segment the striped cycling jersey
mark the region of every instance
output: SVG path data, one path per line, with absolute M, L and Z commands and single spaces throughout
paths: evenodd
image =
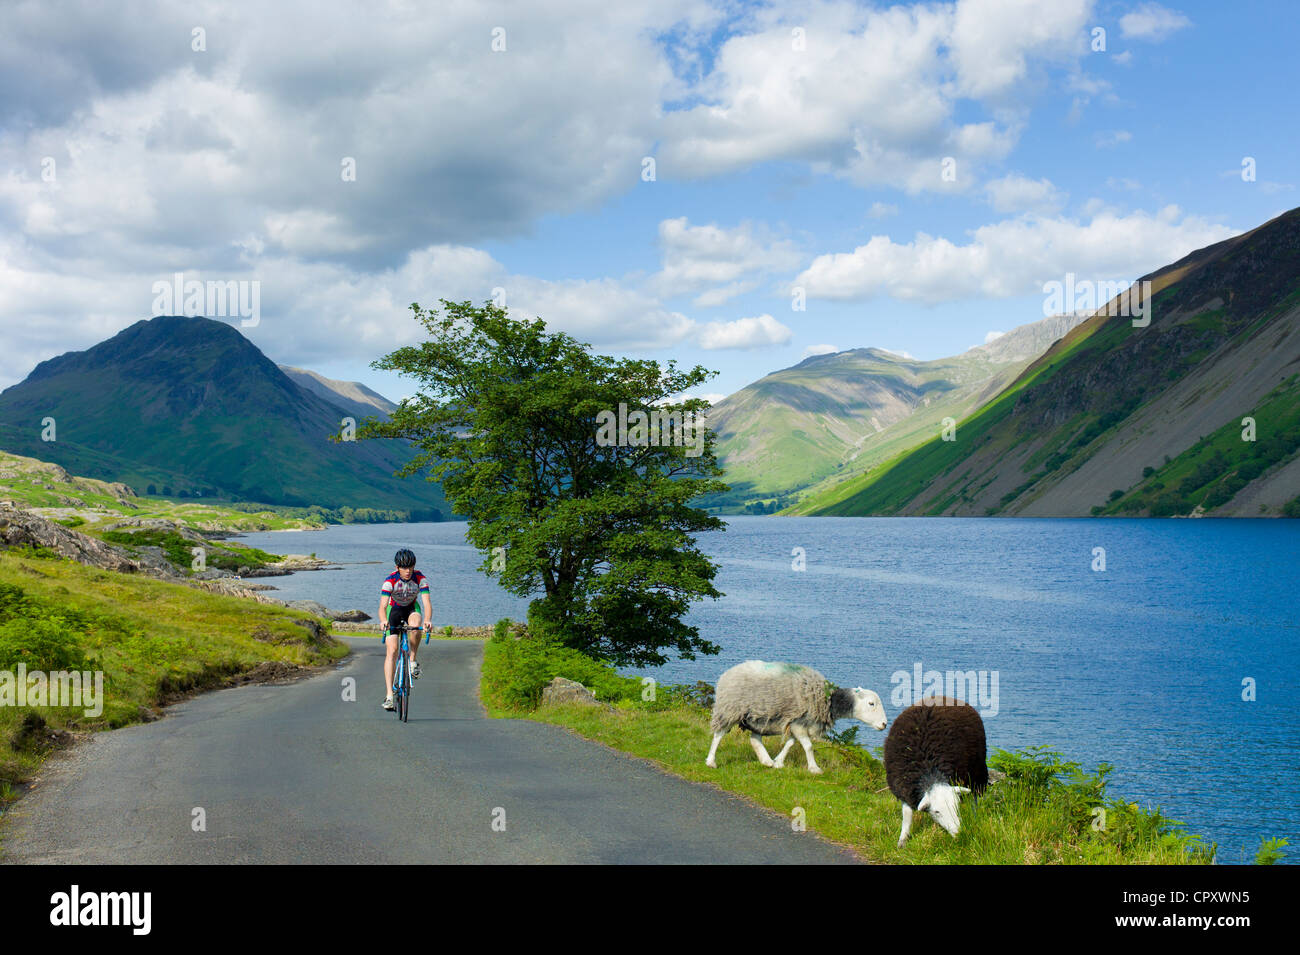
M 403 580 L 397 570 L 386 577 L 381 587 L 381 594 L 388 596 L 393 604 L 399 606 L 406 606 L 413 605 L 419 595 L 429 593 L 427 578 L 417 570 L 413 570 L 409 580 Z

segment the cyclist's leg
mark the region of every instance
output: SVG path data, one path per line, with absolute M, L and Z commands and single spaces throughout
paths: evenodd
M 391 697 L 393 693 L 393 686 L 398 650 L 398 642 L 399 638 L 397 634 L 389 633 L 386 638 L 386 653 L 384 666 L 385 690 L 385 697 Z
M 418 646 L 423 638 L 423 634 L 419 632 L 411 632 L 407 634 L 410 642 L 410 660 L 413 665 L 416 662 Z M 415 627 L 419 627 L 421 620 L 421 614 L 417 611 L 412 611 L 407 620 L 408 625 Z
M 386 638 L 386 655 L 384 668 L 385 684 L 385 696 L 390 698 L 393 694 L 393 688 L 399 644 L 399 635 L 390 632 Z M 390 628 L 399 625 L 402 621 L 402 614 L 395 612 L 396 608 L 390 606 L 387 624 Z

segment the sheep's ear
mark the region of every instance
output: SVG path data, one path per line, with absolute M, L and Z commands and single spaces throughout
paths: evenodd
M 926 793 L 918 804 L 917 809 L 919 811 L 923 811 L 927 810 L 930 804 L 930 794 Z

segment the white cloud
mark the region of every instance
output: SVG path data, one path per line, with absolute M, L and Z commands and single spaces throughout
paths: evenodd
M 957 68 L 959 86 L 969 94 L 977 97 L 1004 92 L 1027 77 L 1030 59 L 1062 63 L 1072 62 L 1087 50 L 1084 31 L 1092 5 L 1091 0 L 1054 0 L 1050 4 L 1036 0 L 963 0 L 957 4 L 951 40 L 952 59 Z
M 991 299 L 1039 293 L 1043 281 L 1069 272 L 1096 280 L 1132 279 L 1176 260 L 1194 250 L 1237 234 L 1237 230 L 1182 213 L 1176 206 L 1168 206 L 1153 214 L 1139 211 L 1126 216 L 1105 209 L 1086 223 L 1062 217 L 1025 216 L 976 228 L 965 245 L 919 232 L 909 243 L 897 243 L 879 234 L 851 252 L 820 255 L 792 283 L 806 287 L 808 297 L 856 302 L 877 296 L 934 304 L 970 298 Z
M 882 347 L 877 350 L 909 360 L 915 360 L 913 355 L 905 351 L 898 351 Z
M 818 355 L 831 354 L 838 352 L 839 350 L 837 346 L 829 344 L 816 344 L 807 346 L 804 350 L 802 357 L 806 358 Z
M 189 51 L 189 23 L 163 3 L 133 4 L 130 30 L 83 9 L 71 33 L 66 14 L 42 4 L 8 9 L 0 49 L 0 115 L 17 117 L 0 143 L 0 199 L 0 226 L 17 225 L 30 238 L 52 245 L 75 236 L 101 237 L 100 256 L 128 269 L 132 259 L 217 263 L 237 236 L 304 259 L 345 259 L 375 267 L 396 267 L 410 251 L 432 243 L 469 243 L 524 233 L 539 217 L 582 209 L 636 186 L 640 160 L 661 136 L 659 110 L 681 87 L 655 37 L 681 21 L 702 28 L 719 14 L 676 0 L 641 8 L 567 0 L 506 10 L 494 4 L 390 5 L 287 3 L 223 8 L 202 55 Z M 508 21 L 508 53 L 491 52 L 491 26 Z M 57 181 L 44 183 L 37 160 L 48 155 L 57 162 Z M 345 156 L 356 161 L 355 182 L 341 177 Z
M 898 214 L 898 207 L 893 204 L 889 204 L 877 201 L 872 204 L 867 213 L 867 218 L 879 219 L 889 217 Z
M 1153 2 L 1142 3 L 1136 10 L 1126 14 L 1120 18 L 1121 34 L 1124 38 L 1160 42 L 1176 31 L 1191 26 L 1191 21 L 1184 15 Z
M 1065 198 L 1047 178 L 1033 180 L 1016 174 L 1012 174 L 1000 179 L 991 181 L 985 187 L 989 200 L 995 210 L 1005 213 L 1014 213 L 1029 211 L 1046 214 L 1059 210 Z
M 758 284 L 758 275 L 777 270 L 790 271 L 800 263 L 801 256 L 790 241 L 777 239 L 762 226 L 744 222 L 732 229 L 712 225 L 691 226 L 686 216 L 659 222 L 658 234 L 663 263 L 662 270 L 651 279 L 650 285 L 664 298 L 708 289 L 693 302 L 700 307 L 721 305 L 735 296 L 751 290 Z
M 710 350 L 731 348 L 748 349 L 788 343 L 793 335 L 792 331 L 767 313 L 756 317 L 743 318 L 728 322 L 715 322 L 704 325 L 697 336 L 700 347 Z
M 790 9 L 765 8 L 753 15 L 758 29 L 728 38 L 717 51 L 712 72 L 698 85 L 698 103 L 667 113 L 659 163 L 663 175 L 691 178 L 731 172 L 765 160 L 803 161 L 862 186 L 885 184 L 916 191 L 959 192 L 968 187 L 980 162 L 1006 156 L 1021 133 L 1016 111 L 1000 108 L 1042 84 L 1037 72 L 1047 66 L 1069 67 L 1087 52 L 1083 30 L 1092 0 L 1060 0 L 1046 5 L 1027 0 L 963 0 L 955 4 L 919 4 L 870 10 L 845 2 L 812 2 Z M 965 122 L 956 118 L 962 99 L 994 106 L 994 120 Z M 947 155 L 960 161 L 956 181 L 942 179 L 940 162 Z M 791 25 L 805 29 L 806 49 L 796 50 L 791 41 Z
M 988 344 L 1003 336 L 1006 333 L 1002 331 L 989 331 L 984 338 L 984 344 Z
M 420 340 L 424 332 L 408 311 L 409 302 L 437 308 L 439 299 L 483 303 L 499 287 L 505 290 L 507 310 L 516 318 L 542 317 L 551 331 L 564 331 L 602 351 L 663 348 L 680 345 L 698 331 L 696 321 L 667 307 L 636 283 L 612 278 L 551 280 L 513 273 L 485 251 L 466 246 L 435 245 L 412 252 L 398 268 L 367 271 L 332 262 L 307 263 L 288 256 L 264 256 L 253 266 L 239 264 L 227 270 L 185 270 L 185 279 L 256 280 L 260 283 L 262 315 L 259 326 L 240 330 L 273 359 L 307 367 L 360 355 L 375 356 Z M 172 279 L 172 272 L 149 268 L 127 272 L 83 262 L 44 261 L 23 246 L 0 241 L 0 314 L 5 315 L 5 349 L 0 352 L 0 382 L 11 383 L 25 377 L 36 363 L 72 348 L 85 348 L 152 314 L 152 282 Z

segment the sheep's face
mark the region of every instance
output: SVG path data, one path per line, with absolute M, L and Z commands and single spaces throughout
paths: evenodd
M 928 812 L 939 826 L 956 838 L 960 827 L 960 820 L 958 808 L 960 794 L 971 792 L 968 788 L 941 783 L 937 783 L 928 790 L 918 805 L 918 810 Z
M 853 716 L 857 719 L 877 730 L 884 730 L 887 723 L 882 701 L 875 692 L 858 687 L 853 689 L 855 700 Z

